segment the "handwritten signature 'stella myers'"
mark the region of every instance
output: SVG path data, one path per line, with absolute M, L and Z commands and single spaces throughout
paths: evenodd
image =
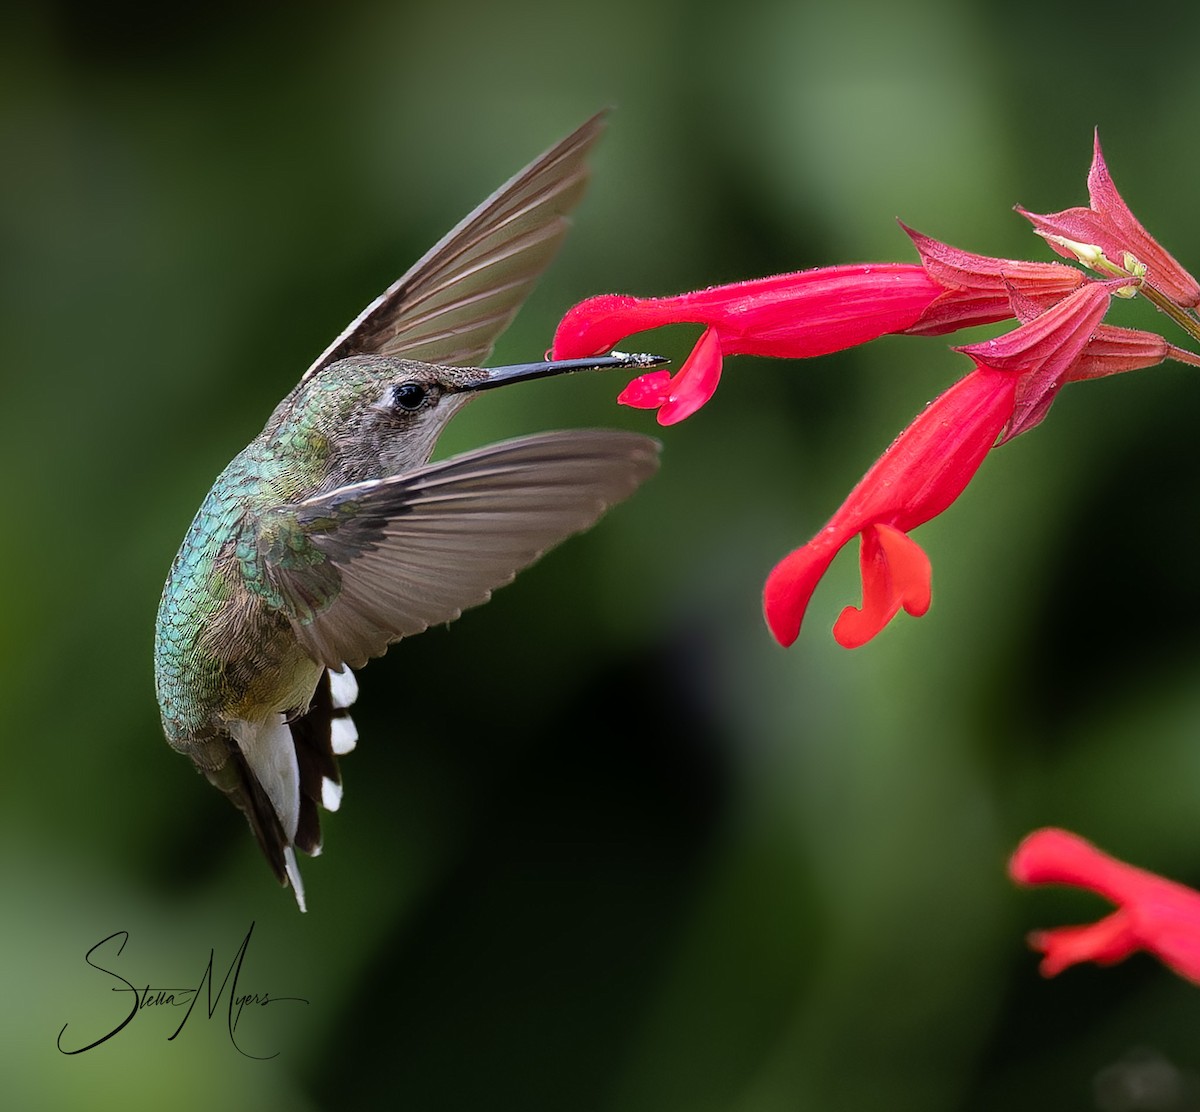
M 63 1045 L 69 1022 L 64 1025 L 57 1038 L 57 1048 L 65 1055 L 75 1055 L 96 1048 L 121 1032 L 145 1009 L 153 1007 L 185 1007 L 186 1011 L 168 1041 L 172 1041 L 180 1034 L 205 990 L 207 1016 L 211 1020 L 220 1006 L 221 998 L 229 986 L 226 1023 L 231 1043 L 238 1052 L 250 1058 L 269 1059 L 279 1054 L 251 1054 L 238 1042 L 237 1029 L 246 1007 L 264 1008 L 271 1004 L 287 1002 L 308 1004 L 309 1000 L 299 997 L 271 996 L 268 992 L 238 993 L 238 986 L 255 923 L 251 922 L 250 926 L 214 995 L 214 951 L 210 950 L 208 962 L 194 987 L 176 988 L 153 988 L 148 984 L 140 988 L 110 967 L 121 955 L 130 936 L 127 931 L 114 932 L 91 947 L 85 954 L 85 963 L 121 983 L 110 987 L 112 992 L 131 994 L 132 1003 L 127 1015 L 114 1027 L 85 1045 L 70 1049 Z

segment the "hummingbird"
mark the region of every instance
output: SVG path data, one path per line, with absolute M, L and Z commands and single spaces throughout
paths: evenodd
M 601 113 L 544 153 L 479 205 L 361 313 L 312 364 L 255 437 L 219 475 L 191 523 L 164 585 L 156 622 L 155 680 L 165 737 L 241 810 L 280 884 L 292 887 L 301 912 L 307 907 L 295 850 L 316 856 L 322 845 L 319 810 L 337 811 L 343 794 L 338 759 L 354 749 L 358 735 L 348 710 L 357 695 L 356 669 L 401 639 L 455 619 L 568 536 L 586 530 L 612 505 L 624 499 L 657 469 L 660 444 L 651 438 L 614 429 L 558 431 L 525 436 L 429 463 L 436 442 L 454 413 L 485 390 L 564 372 L 615 367 L 639 369 L 666 362 L 657 356 L 625 354 L 487 368 L 480 366 L 559 247 L 587 179 L 586 159 L 604 127 Z

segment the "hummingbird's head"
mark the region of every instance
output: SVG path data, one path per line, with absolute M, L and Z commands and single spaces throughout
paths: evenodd
M 487 378 L 489 372 L 480 368 L 437 365 L 411 361 L 386 359 L 378 361 L 384 365 L 373 369 L 372 381 L 364 387 L 357 423 L 359 443 L 372 445 L 384 474 L 395 474 L 421 465 L 427 461 L 450 419 L 470 401 Z
M 364 354 L 334 362 L 305 380 L 280 406 L 266 431 L 278 442 L 305 441 L 302 451 L 324 453 L 340 481 L 354 481 L 402 472 L 426 463 L 449 420 L 482 390 L 571 371 L 618 367 L 638 370 L 665 362 L 656 356 L 628 355 L 530 363 L 491 368 L 449 366 Z
M 489 372 L 481 369 L 443 366 L 371 355 L 355 356 L 334 362 L 302 382 L 280 406 L 268 430 L 278 442 L 303 440 L 328 457 L 340 480 L 370 478 L 406 470 L 426 462 L 449 419 L 469 401 Z

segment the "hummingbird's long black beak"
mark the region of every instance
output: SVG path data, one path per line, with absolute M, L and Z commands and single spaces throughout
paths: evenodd
M 549 360 L 538 362 L 518 364 L 487 369 L 487 378 L 472 385 L 471 390 L 483 390 L 512 383 L 577 371 L 613 369 L 643 370 L 663 365 L 670 361 L 663 357 L 650 354 L 630 354 L 614 352 L 609 356 L 562 360 Z

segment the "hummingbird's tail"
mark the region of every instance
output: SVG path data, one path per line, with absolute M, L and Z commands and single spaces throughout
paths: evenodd
M 315 857 L 321 850 L 319 806 L 334 812 L 340 807 L 342 788 L 337 758 L 354 750 L 358 735 L 348 710 L 358 694 L 357 681 L 348 666 L 339 671 L 323 670 L 306 713 L 290 720 L 280 714 L 265 723 L 234 722 L 230 731 L 236 743 L 239 783 L 231 787 L 218 782 L 244 812 L 260 846 L 280 882 L 291 885 L 301 912 L 306 910 L 304 890 L 295 855 L 295 848 Z
M 335 812 L 340 806 L 342 790 L 337 758 L 351 752 L 357 744 L 357 731 L 348 710 L 358 695 L 358 684 L 349 666 L 343 666 L 341 673 L 326 669 L 322 674 L 306 713 L 289 722 L 299 773 L 299 807 L 294 844 L 312 856 L 320 855 L 321 837 L 318 805 Z

